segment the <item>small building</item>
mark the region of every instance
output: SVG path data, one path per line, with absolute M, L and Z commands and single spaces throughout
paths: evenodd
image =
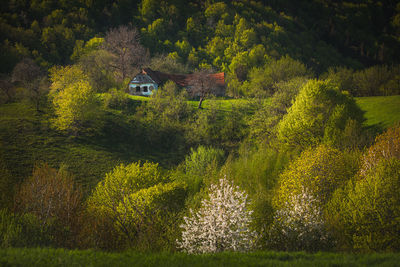
M 173 82 L 178 86 L 190 90 L 190 82 L 193 74 L 170 74 L 158 71 L 154 71 L 149 68 L 145 68 L 134 77 L 130 82 L 128 86 L 129 94 L 135 95 L 150 96 L 154 92 L 164 83 L 169 80 Z M 217 92 L 217 96 L 223 96 L 225 92 L 225 76 L 223 72 L 209 75 L 214 79 L 218 88 L 221 88 Z

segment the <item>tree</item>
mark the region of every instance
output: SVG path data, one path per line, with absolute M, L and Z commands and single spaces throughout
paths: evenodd
M 41 82 L 43 78 L 40 68 L 33 60 L 29 58 L 25 58 L 16 65 L 13 70 L 12 75 L 12 82 L 21 82 L 23 86 L 27 89 L 28 99 L 33 102 L 37 111 L 39 111 L 40 103 L 47 88 Z
M 167 238 L 166 233 L 167 225 L 172 222 L 166 222 L 173 214 L 181 209 L 184 202 L 185 194 L 185 190 L 183 185 L 179 183 L 169 181 L 167 177 L 163 176 L 160 171 L 158 164 L 151 163 L 147 163 L 142 164 L 140 162 L 127 165 L 122 164 L 115 167 L 113 171 L 107 173 L 105 179 L 98 184 L 93 193 L 88 200 L 88 212 L 103 220 L 105 218 L 111 221 L 115 232 L 126 241 L 128 246 L 143 246 L 143 242 L 153 249 L 159 245 L 163 238 Z
M 291 195 L 301 195 L 303 189 L 305 190 L 323 204 L 326 204 L 335 190 L 340 187 L 345 185 L 348 179 L 354 176 L 358 169 L 358 162 L 354 159 L 352 155 L 330 147 L 322 145 L 316 148 L 304 151 L 297 160 L 292 161 L 279 178 L 279 186 L 276 194 L 274 198 L 274 202 L 276 207 L 280 208 L 289 202 Z
M 233 185 L 225 178 L 219 180 L 219 184 L 214 184 L 209 187 L 209 199 L 203 199 L 201 209 L 195 213 L 191 209 L 191 217 L 184 217 L 185 223 L 180 226 L 183 229 L 181 241 L 177 241 L 178 248 L 190 253 L 213 253 L 225 251 L 247 251 L 253 248 L 257 236 L 256 232 L 249 229 L 252 219 L 251 217 L 252 211 L 247 208 L 249 204 L 246 193 Z
M 140 39 L 138 31 L 134 28 L 132 28 L 125 26 L 121 26 L 118 28 L 114 28 L 108 31 L 104 39 L 104 48 L 112 54 L 112 59 L 110 65 L 115 71 L 118 77 L 123 81 L 132 74 L 133 69 L 139 67 L 144 64 L 147 60 L 148 56 L 144 47 L 139 42 Z
M 211 74 L 211 70 L 201 69 L 192 74 L 192 75 L 189 82 L 190 87 L 190 91 L 193 96 L 197 96 L 200 98 L 198 108 L 201 109 L 202 102 L 203 102 L 205 98 L 212 94 L 215 94 L 218 87 L 218 86 L 215 79 Z
M 50 94 L 55 111 L 56 117 L 54 120 L 54 124 L 57 129 L 64 131 L 69 131 L 75 134 L 84 129 L 91 130 L 95 129 L 99 127 L 97 117 L 99 116 L 100 112 L 95 93 L 89 81 L 89 79 L 78 66 L 68 66 L 66 67 L 56 67 L 50 70 L 50 79 L 51 81 Z M 88 126 L 91 125 L 92 129 Z
M 360 175 L 365 175 L 369 171 L 375 167 L 381 160 L 385 159 L 396 158 L 400 160 L 400 124 L 399 126 L 390 128 L 384 133 L 376 137 L 374 145 L 371 146 L 366 154 L 362 157 L 362 165 L 360 171 Z
M 400 224 L 398 223 L 400 219 L 400 160 L 393 157 L 391 158 L 384 158 L 379 161 L 360 178 L 348 184 L 343 190 L 338 190 L 333 197 L 328 207 L 329 215 L 332 227 L 340 238 L 342 247 L 366 252 L 377 251 L 393 252 L 399 250 L 400 246 L 400 239 L 398 234 L 400 230 Z
M 32 176 L 23 182 L 15 198 L 15 210 L 21 213 L 30 213 L 36 216 L 42 224 L 48 226 L 52 225 L 56 227 L 56 234 L 55 238 L 58 245 L 71 247 L 79 229 L 79 217 L 82 210 L 82 193 L 80 187 L 74 183 L 74 178 L 62 168 L 58 170 L 50 167 L 46 164 L 39 164 L 34 167 Z
M 11 79 L 9 76 L 5 75 L 1 75 L 0 78 L 0 93 L 1 91 L 0 98 L 0 103 L 8 103 L 12 101 L 15 95 L 15 91 L 14 86 L 11 81 Z
M 332 239 L 328 229 L 328 225 L 325 220 L 322 206 L 319 200 L 309 193 L 305 188 L 301 188 L 301 192 L 291 195 L 288 203 L 282 208 L 276 211 L 273 223 L 268 233 L 269 237 L 267 244 L 270 248 L 281 250 L 293 251 L 296 250 L 313 252 L 331 248 L 332 244 Z
M 333 146 L 340 147 L 353 146 L 352 142 L 360 142 L 360 138 L 354 139 L 352 135 L 347 133 L 354 133 L 361 128 L 361 124 L 364 120 L 363 113 L 352 98 L 347 94 L 339 91 L 333 84 L 328 81 L 324 81 L 310 80 L 301 90 L 295 99 L 293 105 L 287 110 L 287 114 L 282 119 L 277 126 L 278 139 L 289 146 L 294 147 L 299 147 L 303 149 L 309 146 L 315 146 L 322 142 Z

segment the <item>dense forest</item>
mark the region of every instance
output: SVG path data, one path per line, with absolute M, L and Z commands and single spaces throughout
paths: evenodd
M 396 1 L 336 1 L 332 0 L 290 1 L 144 0 L 140 1 L 78 0 L 8 0 L 0 8 L 0 209 L 0 247 L 35 247 L 92 248 L 112 251 L 130 249 L 141 251 L 181 251 L 189 253 L 265 250 L 301 251 L 396 252 L 400 251 L 400 3 Z M 142 68 L 173 74 L 191 74 L 198 79 L 192 86 L 212 86 L 212 81 L 203 80 L 209 73 L 224 72 L 226 90 L 224 97 L 216 97 L 212 89 L 200 97 L 171 81 L 165 81 L 151 97 L 129 95 L 127 89 L 129 82 Z

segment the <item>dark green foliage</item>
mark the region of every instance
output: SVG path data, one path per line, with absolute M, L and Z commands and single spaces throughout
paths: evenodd
M 251 118 L 250 123 L 250 130 L 249 137 L 256 140 L 258 142 L 272 142 L 276 136 L 276 126 L 286 113 L 293 103 L 294 100 L 300 90 L 308 81 L 306 78 L 301 77 L 286 81 L 282 81 L 276 84 L 275 83 L 276 91 L 270 99 L 261 106 Z
M 32 214 L 27 213 L 20 215 L 16 215 L 4 209 L 0 210 L 0 248 L 15 247 L 26 247 L 49 246 L 55 245 L 53 234 L 54 226 L 47 224 L 43 225 L 39 219 Z

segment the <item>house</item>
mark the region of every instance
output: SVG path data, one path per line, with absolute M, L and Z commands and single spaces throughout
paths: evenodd
M 155 91 L 163 84 L 167 81 L 170 80 L 180 87 L 185 88 L 190 91 L 190 84 L 193 74 L 170 74 L 158 71 L 154 71 L 149 68 L 144 68 L 141 72 L 134 76 L 134 77 L 130 82 L 128 86 L 130 94 L 135 95 L 149 96 Z M 216 91 L 216 95 L 223 96 L 225 87 L 225 76 L 223 72 L 219 73 L 209 74 L 210 78 L 214 79 L 217 86 L 219 90 Z

